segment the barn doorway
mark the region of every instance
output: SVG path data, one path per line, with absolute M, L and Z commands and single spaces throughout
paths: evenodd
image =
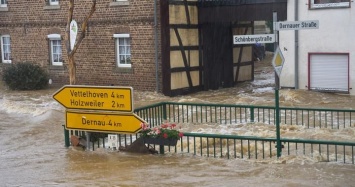
M 202 25 L 202 38 L 203 52 L 204 82 L 204 86 L 205 90 L 211 89 L 214 90 L 218 89 L 220 87 L 230 87 L 234 85 L 233 76 L 233 64 L 232 37 L 232 31 L 230 23 L 207 23 Z
M 254 70 L 253 45 L 237 45 L 233 44 L 233 35 L 238 35 L 253 34 L 254 21 L 261 20 L 272 20 L 272 15 L 274 11 L 278 12 L 278 18 L 285 21 L 287 17 L 287 0 L 256 0 L 252 1 L 230 0 L 198 0 L 194 1 L 182 0 L 160 0 L 161 34 L 162 86 L 162 90 L 165 95 L 173 96 L 191 93 L 198 91 L 236 86 L 240 82 L 248 81 L 254 79 Z

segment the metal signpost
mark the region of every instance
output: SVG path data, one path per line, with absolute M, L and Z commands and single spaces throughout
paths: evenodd
M 282 69 L 283 65 L 285 60 L 280 50 L 279 46 L 277 46 L 277 48 L 274 54 L 273 61 L 272 59 L 272 64 L 274 68 L 275 72 L 275 110 L 276 126 L 276 130 L 277 146 L 276 144 L 277 150 L 277 157 L 280 157 L 281 155 L 282 150 L 282 146 L 280 138 L 280 123 L 279 100 L 279 79 Z
M 282 149 L 283 145 L 281 144 L 280 131 L 280 121 L 279 100 L 280 76 L 282 69 L 285 60 L 281 51 L 278 45 L 278 41 L 279 31 L 288 30 L 318 29 L 319 27 L 319 21 L 317 20 L 301 21 L 291 21 L 277 22 L 277 12 L 273 12 L 274 33 L 276 38 L 275 42 L 274 43 L 274 56 L 272 62 L 275 72 L 275 112 L 276 132 L 276 136 L 277 142 L 276 140 L 277 156 L 278 158 L 281 157 Z
M 277 156 L 278 158 L 281 157 L 282 149 L 280 134 L 280 121 L 279 102 L 279 76 L 281 73 L 284 61 L 281 61 L 277 60 L 277 63 L 276 60 L 277 59 L 281 59 L 277 57 L 277 55 L 282 55 L 281 51 L 279 50 L 278 41 L 278 32 L 276 29 L 276 25 L 274 24 L 274 35 L 275 33 L 277 39 L 276 40 L 274 44 L 274 51 L 275 51 L 272 63 L 275 69 L 275 113 L 276 133 L 276 140 Z M 275 23 L 277 22 L 277 12 L 273 12 L 273 23 Z M 275 67 L 279 67 L 277 71 Z M 282 57 L 280 58 L 283 59 Z
M 66 85 L 53 94 L 53 98 L 67 109 L 71 109 L 66 111 L 66 124 L 65 126 L 66 146 L 69 147 L 69 133 L 67 129 L 81 130 L 86 131 L 87 145 L 88 150 L 90 146 L 90 132 L 103 132 L 126 133 L 137 133 L 141 128 L 140 123 L 147 123 L 133 112 L 133 92 L 131 87 L 121 87 L 109 86 L 111 87 L 95 86 Z
M 273 12 L 274 34 L 254 35 L 233 35 L 233 44 L 241 44 L 239 45 L 245 44 L 268 43 L 274 43 L 274 52 L 275 50 L 274 56 L 272 62 L 275 72 L 275 113 L 276 131 L 276 135 L 277 143 L 276 141 L 277 155 L 278 159 L 281 155 L 282 149 L 280 134 L 280 123 L 279 100 L 279 91 L 280 83 L 279 79 L 282 69 L 285 60 L 281 51 L 278 45 L 278 41 L 279 31 L 286 30 L 290 30 L 313 29 L 319 29 L 319 20 L 299 21 L 291 21 L 277 22 L 277 12 Z

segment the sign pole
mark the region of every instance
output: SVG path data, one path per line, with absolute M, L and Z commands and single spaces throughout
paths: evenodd
M 277 142 L 276 140 L 277 156 L 278 158 L 281 157 L 281 152 L 282 152 L 281 148 L 282 148 L 280 137 L 280 122 L 279 103 L 279 77 L 275 70 L 275 106 L 276 130 L 276 136 Z M 277 29 L 276 31 L 277 13 L 278 12 L 273 12 L 273 18 L 274 34 L 276 35 L 275 39 L 276 38 L 274 45 L 274 50 L 276 53 L 276 50 L 278 46 L 278 38 L 279 34 Z
M 280 30 L 295 30 L 295 31 L 303 29 L 318 29 L 319 27 L 319 20 L 294 21 L 289 21 L 277 22 L 277 12 L 273 12 L 273 25 L 274 27 L 273 31 L 275 35 L 274 49 L 275 53 L 273 61 L 273 65 L 275 69 L 275 112 L 276 134 L 276 138 L 277 158 L 281 157 L 281 154 L 283 146 L 281 143 L 280 132 L 280 117 L 279 96 L 280 80 L 280 76 L 284 61 L 284 58 L 281 52 L 279 45 L 278 39 Z M 295 67 L 297 69 L 296 64 Z M 297 80 L 294 81 L 297 82 Z M 296 86 L 297 88 L 297 83 Z
M 86 137 L 86 150 L 90 150 L 90 132 L 86 131 L 85 133 Z

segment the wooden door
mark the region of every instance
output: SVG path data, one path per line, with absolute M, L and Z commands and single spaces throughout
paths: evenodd
M 213 89 L 217 89 L 220 87 L 231 87 L 234 85 L 233 76 L 233 64 L 232 41 L 232 32 L 230 23 L 207 23 L 202 25 L 203 58 L 204 76 L 204 90 Z

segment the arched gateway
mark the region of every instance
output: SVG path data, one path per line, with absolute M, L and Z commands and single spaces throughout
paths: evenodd
M 287 14 L 287 0 L 182 0 L 160 0 L 161 26 L 161 35 L 163 94 L 171 96 L 184 94 L 202 90 L 217 89 L 221 87 L 231 87 L 240 81 L 254 80 L 254 62 L 252 58 L 253 50 L 252 45 L 237 45 L 233 44 L 233 35 L 238 35 L 253 34 L 254 30 L 253 26 L 254 21 L 263 20 L 272 20 L 273 11 L 277 11 L 279 20 L 286 20 Z

